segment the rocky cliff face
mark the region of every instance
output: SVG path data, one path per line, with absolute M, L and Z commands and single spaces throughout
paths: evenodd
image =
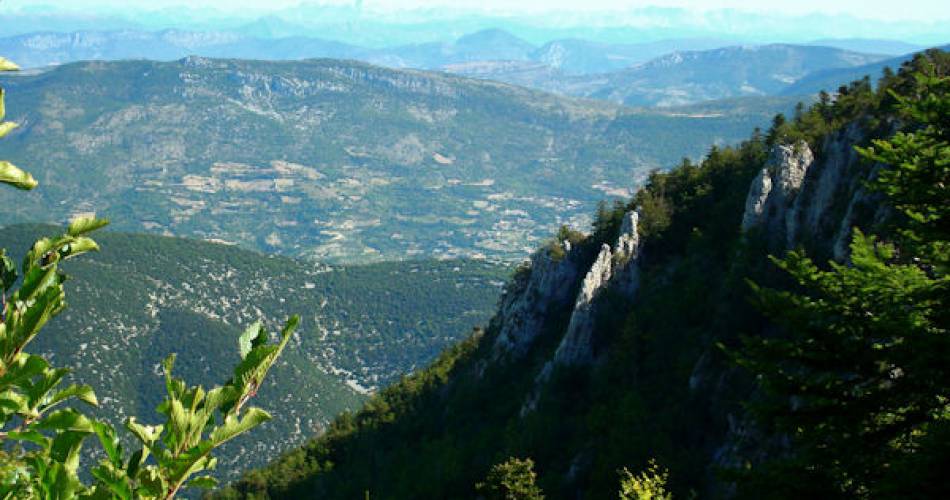
M 613 246 L 603 244 L 592 262 L 587 264 L 583 247 L 573 247 L 568 240 L 538 251 L 533 255 L 527 268 L 518 274 L 502 298 L 498 313 L 492 321 L 499 332 L 493 343 L 492 360 L 518 360 L 528 352 L 535 341 L 545 330 L 546 323 L 553 314 L 570 309 L 570 319 L 566 328 L 560 335 L 556 350 L 535 377 L 534 388 L 524 401 L 521 410 L 522 417 L 534 410 L 541 392 L 556 366 L 584 366 L 597 360 L 596 335 L 598 319 L 607 313 L 603 297 L 609 292 L 618 294 L 627 300 L 633 300 L 639 284 L 639 270 L 640 242 L 637 229 L 638 215 L 634 210 L 625 214 L 618 238 Z
M 608 288 L 614 289 L 631 299 L 636 291 L 638 280 L 637 259 L 639 255 L 639 239 L 637 231 L 638 213 L 630 212 L 625 215 L 620 234 L 614 246 L 604 244 L 591 264 L 586 264 L 582 249 L 574 247 L 569 241 L 555 243 L 553 247 L 541 249 L 533 254 L 526 269 L 517 274 L 512 284 L 502 297 L 498 313 L 492 322 L 500 330 L 493 344 L 493 360 L 505 357 L 516 359 L 524 355 L 542 331 L 547 313 L 571 307 L 570 322 L 553 358 L 554 363 L 567 365 L 592 362 L 594 355 L 591 339 L 598 313 L 598 300 Z
M 629 300 L 633 298 L 637 288 L 639 272 L 638 273 L 639 240 L 637 229 L 638 213 L 629 211 L 625 216 L 619 237 L 613 249 L 605 243 L 585 277 L 575 303 L 568 328 L 554 356 L 554 362 L 561 365 L 572 365 L 588 363 L 594 360 L 593 336 L 599 311 L 597 300 L 608 288 L 612 288 Z
M 572 298 L 571 292 L 580 273 L 581 257 L 568 240 L 554 244 L 557 248 L 542 248 L 532 255 L 526 268 L 518 272 L 501 299 L 498 312 L 492 321 L 499 328 L 499 333 L 495 339 L 492 358 L 496 360 L 505 357 L 516 359 L 524 355 L 541 332 L 548 313 L 563 307 L 568 307 Z
M 814 162 L 814 157 L 807 143 L 801 142 L 792 145 L 778 145 L 772 151 L 765 165 L 750 187 L 742 222 L 742 229 L 746 230 L 758 226 L 764 226 L 770 232 L 792 234 L 794 223 L 793 210 L 790 210 L 803 183 L 807 172 Z
M 612 244 L 602 244 L 596 252 L 588 246 L 586 257 L 579 244 L 574 249 L 567 241 L 537 253 L 531 258 L 530 269 L 509 289 L 493 322 L 500 332 L 493 344 L 494 358 L 523 358 L 541 335 L 558 335 L 548 361 L 535 365 L 534 386 L 520 406 L 522 419 L 536 410 L 541 395 L 555 371 L 564 367 L 582 368 L 597 364 L 600 358 L 598 334 L 606 315 L 618 313 L 609 307 L 606 297 L 620 297 L 623 303 L 634 305 L 638 299 L 641 269 L 646 267 L 637 227 L 638 213 L 626 213 L 619 236 Z M 862 142 L 867 133 L 855 124 L 827 137 L 816 152 L 804 142 L 774 146 L 760 172 L 750 184 L 741 220 L 737 220 L 747 238 L 763 238 L 773 255 L 802 246 L 818 259 L 846 260 L 852 227 L 869 226 L 886 215 L 880 200 L 863 186 L 878 170 L 863 163 L 852 147 Z M 714 470 L 764 458 L 787 449 L 787 442 L 766 435 L 741 408 L 718 402 L 735 401 L 741 375 L 710 347 L 698 356 L 688 382 L 690 395 L 700 404 L 711 405 L 710 416 L 719 422 L 717 431 L 711 433 L 704 446 L 709 466 L 709 491 L 728 493 L 715 477 Z M 552 313 L 566 314 L 569 320 L 554 333 L 544 323 Z
M 778 145 L 773 149 L 765 166 L 750 187 L 741 224 L 744 231 L 754 230 L 762 232 L 774 250 L 789 249 L 802 245 L 824 256 L 840 261 L 846 259 L 852 228 L 872 224 L 887 214 L 878 196 L 868 192 L 863 185 L 877 173 L 878 166 L 868 169 L 854 150 L 854 145 L 861 143 L 866 133 L 858 124 L 853 124 L 825 139 L 818 159 L 805 142 L 789 145 Z

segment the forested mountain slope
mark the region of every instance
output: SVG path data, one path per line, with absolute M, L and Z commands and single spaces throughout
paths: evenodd
M 302 316 L 301 326 L 259 396 L 259 405 L 281 416 L 224 448 L 219 469 L 225 478 L 302 442 L 344 409 L 359 407 L 368 389 L 384 386 L 433 359 L 438 353 L 487 319 L 508 274 L 506 267 L 475 261 L 409 261 L 340 268 L 264 255 L 221 244 L 148 235 L 104 233 L 98 237 L 102 252 L 67 264 L 69 306 L 32 346 L 56 362 L 75 369 L 74 378 L 95 387 L 101 402 L 98 414 L 118 426 L 129 416 L 151 417 L 164 392 L 158 364 L 170 353 L 177 353 L 176 371 L 193 383 L 222 384 L 237 359 L 237 338 L 246 326 L 261 318 L 273 329 L 293 314 Z M 41 235 L 55 234 L 55 227 L 18 225 L 0 229 L 0 246 L 20 252 Z
M 390 70 L 355 62 L 326 60 L 275 62 L 191 58 L 173 62 L 93 62 L 64 65 L 38 74 L 3 77 L 9 117 L 20 124 L 4 142 L 4 155 L 12 161 L 30 165 L 45 189 L 24 195 L 0 192 L 0 202 L 9 207 L 0 223 L 34 222 L 38 212 L 57 224 L 75 212 L 92 212 L 115 221 L 117 229 L 230 241 L 249 248 L 328 261 L 377 261 L 408 256 L 522 258 L 562 223 L 586 223 L 598 199 L 630 195 L 629 189 L 651 169 L 671 165 L 683 157 L 699 158 L 712 144 L 731 143 L 769 120 L 764 113 L 694 114 L 620 108 L 612 104 L 566 98 L 502 84 L 435 73 Z
M 492 465 L 513 457 L 534 459 L 538 483 L 548 498 L 616 498 L 622 469 L 644 470 L 652 457 L 668 472 L 673 497 L 830 498 L 947 497 L 941 462 L 947 455 L 947 282 L 947 171 L 950 56 L 936 51 L 915 58 L 897 75 L 884 78 L 876 91 L 866 82 L 854 82 L 832 102 L 825 100 L 735 147 L 715 149 L 699 164 L 686 162 L 667 173 L 655 173 L 629 203 L 602 207 L 589 235 L 564 229 L 515 273 L 488 328 L 443 353 L 437 362 L 373 397 L 361 411 L 338 418 L 328 432 L 219 493 L 224 498 L 357 498 L 369 491 L 372 498 L 473 498 Z M 854 227 L 901 244 L 904 257 L 851 231 Z M 907 163 L 879 163 L 898 150 L 918 151 Z M 859 149 L 900 129 L 907 133 L 862 154 Z M 818 265 L 794 253 L 774 264 L 767 257 L 801 247 Z M 527 472 L 512 479 L 519 484 L 534 480 Z M 826 295 L 801 295 L 818 286 Z

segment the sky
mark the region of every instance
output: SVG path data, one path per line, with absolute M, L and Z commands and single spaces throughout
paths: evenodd
M 483 13 L 523 13 L 559 11 L 592 12 L 627 10 L 652 6 L 687 8 L 693 10 L 741 9 L 746 11 L 800 15 L 813 13 L 832 14 L 847 14 L 860 18 L 884 20 L 930 21 L 950 19 L 950 3 L 946 0 L 676 0 L 317 0 L 306 3 L 345 5 L 362 4 L 363 9 L 390 11 L 426 8 L 448 8 L 477 10 Z M 51 0 L 40 2 L 36 0 L 1 0 L 0 9 L 18 9 L 44 3 L 65 9 L 102 10 L 120 13 L 131 8 L 145 10 L 182 6 L 215 8 L 233 14 L 240 10 L 251 16 L 292 7 L 301 4 L 301 0 Z
M 538 45 L 557 39 L 578 38 L 611 43 L 636 43 L 678 38 L 711 38 L 746 43 L 798 43 L 835 38 L 885 39 L 934 46 L 950 43 L 950 0 L 486 0 L 0 0 L 0 37 L 42 31 L 69 32 L 91 30 L 143 30 L 230 31 L 263 38 L 314 36 L 371 48 L 413 43 L 444 42 L 484 29 L 500 28 Z

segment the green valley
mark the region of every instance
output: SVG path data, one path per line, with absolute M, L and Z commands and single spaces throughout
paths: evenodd
M 730 144 L 789 106 L 785 101 L 755 113 L 680 113 L 673 110 L 633 110 L 602 102 L 565 98 L 498 83 L 427 72 L 385 69 L 355 62 L 323 60 L 275 62 L 190 58 L 168 63 L 137 61 L 75 63 L 37 73 L 3 77 L 10 119 L 22 124 L 3 142 L 3 154 L 15 163 L 31 164 L 44 189 L 22 195 L 0 192 L 0 200 L 7 208 L 0 223 L 37 222 L 32 214 L 45 213 L 46 222 L 60 222 L 73 214 L 93 212 L 114 221 L 116 229 L 225 241 L 253 249 L 338 262 L 361 262 L 410 257 L 478 257 L 520 259 L 562 224 L 585 225 L 599 199 L 628 196 L 652 169 L 670 167 L 683 157 L 698 158 L 713 144 Z

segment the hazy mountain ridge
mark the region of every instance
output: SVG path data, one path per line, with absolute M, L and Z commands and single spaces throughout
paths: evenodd
M 677 51 L 622 70 L 599 74 L 574 76 L 555 70 L 547 70 L 532 63 L 484 64 L 457 65 L 446 68 L 452 72 L 512 83 L 568 95 L 606 100 L 630 106 L 673 106 L 741 96 L 806 95 L 812 92 L 786 92 L 791 85 L 817 72 L 864 66 L 888 59 L 885 55 L 864 54 L 827 47 L 799 45 L 773 44 L 760 46 L 732 46 L 700 51 Z
M 551 40 L 541 44 L 533 44 L 503 29 L 493 28 L 472 32 L 452 40 L 381 47 L 365 47 L 313 36 L 312 32 L 297 34 L 281 29 L 285 22 L 273 18 L 265 18 L 234 31 L 193 31 L 178 29 L 151 31 L 129 29 L 113 31 L 36 32 L 0 38 L 0 50 L 26 68 L 88 60 L 148 59 L 155 60 L 173 60 L 192 55 L 212 57 L 278 60 L 292 60 L 312 58 L 354 59 L 395 68 L 435 69 L 468 62 L 529 61 L 545 65 L 569 75 L 607 73 L 627 68 L 675 52 L 702 51 L 742 45 L 735 39 L 683 38 L 634 43 L 608 43 L 576 38 Z M 924 47 L 895 41 L 856 39 L 837 40 L 829 39 L 802 44 L 808 46 L 822 46 L 861 52 L 901 55 L 919 50 Z
M 175 30 L 156 32 L 129 31 L 113 32 L 39 33 L 0 39 L 0 51 L 27 68 L 83 60 L 145 59 L 167 61 L 191 55 L 270 60 L 300 60 L 320 57 L 357 60 L 392 68 L 436 69 L 460 75 L 502 82 L 572 96 L 607 100 L 631 106 L 671 106 L 746 95 L 803 95 L 815 85 L 795 83 L 832 74 L 831 83 L 849 80 L 854 73 L 835 72 L 857 66 L 879 71 L 875 64 L 890 58 L 885 55 L 867 54 L 833 47 L 835 40 L 822 41 L 829 46 L 776 44 L 764 45 L 739 45 L 724 39 L 678 39 L 636 44 L 607 44 L 578 39 L 555 40 L 538 47 L 502 29 L 488 29 L 466 35 L 449 42 L 437 42 L 370 49 L 322 39 L 293 36 L 272 38 L 248 36 L 258 30 L 249 28 L 239 35 L 234 32 L 194 32 Z M 890 49 L 889 54 L 916 46 L 883 40 L 841 39 L 840 46 Z M 265 27 L 279 21 L 263 19 Z
M 913 54 L 908 54 L 852 68 L 841 68 L 835 69 L 831 68 L 817 71 L 801 79 L 781 92 L 785 95 L 792 95 L 813 94 L 823 90 L 834 92 L 843 83 L 861 79 L 865 76 L 880 75 L 886 66 L 894 71 L 905 62 L 913 59 Z M 950 45 L 944 45 L 937 48 L 945 51 L 950 49 Z
M 4 77 L 10 118 L 22 124 L 5 140 L 6 157 L 33 170 L 45 189 L 10 200 L 4 222 L 29 221 L 39 212 L 58 222 L 77 212 L 95 211 L 116 221 L 117 228 L 231 241 L 252 248 L 335 260 L 368 261 L 407 256 L 521 258 L 562 223 L 585 223 L 600 198 L 622 195 L 651 169 L 672 166 L 685 154 L 697 158 L 709 145 L 731 143 L 755 126 L 765 125 L 776 110 L 767 105 L 755 113 L 697 114 L 625 109 L 606 103 L 565 98 L 507 85 L 435 73 L 390 70 L 361 63 L 340 61 L 268 62 L 191 58 L 168 63 L 138 61 L 74 63 L 36 74 Z

